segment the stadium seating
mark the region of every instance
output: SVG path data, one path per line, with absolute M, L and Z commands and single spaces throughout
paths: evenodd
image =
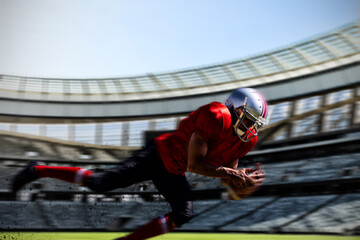
M 170 211 L 169 205 L 160 197 L 153 201 L 146 201 L 142 194 L 156 194 L 156 189 L 150 180 L 126 188 L 113 191 L 110 196 L 103 194 L 94 194 L 84 188 L 54 179 L 40 179 L 30 184 L 17 194 L 17 201 L 11 201 L 5 197 L 0 200 L 0 229 L 19 230 L 115 230 L 130 231 L 142 225 L 150 219 Z M 198 200 L 194 201 L 195 218 L 177 231 L 220 231 L 243 232 L 289 232 L 352 234 L 359 234 L 359 214 L 355 214 L 360 208 L 360 193 L 354 190 L 357 186 L 352 186 L 351 191 L 338 189 L 331 193 L 331 188 L 309 193 L 304 191 L 276 194 L 276 192 L 257 195 L 238 201 L 228 201 L 225 194 L 219 199 Z M 307 183 L 313 183 L 331 181 L 334 186 L 341 180 L 350 180 L 350 184 L 357 184 L 360 176 L 360 154 L 356 146 L 357 142 L 347 142 L 347 146 L 353 145 L 350 151 L 339 150 L 335 153 L 326 154 L 326 149 L 315 152 L 310 156 L 302 153 L 310 150 L 300 148 L 291 154 L 297 158 L 286 160 L 273 158 L 278 154 L 276 148 L 270 149 L 277 154 L 259 155 L 254 154 L 239 163 L 239 167 L 252 167 L 258 158 L 268 176 L 263 188 L 297 184 L 300 189 Z M 102 171 L 123 160 L 132 151 L 112 149 L 90 148 L 85 151 L 77 145 L 63 145 L 63 143 L 45 142 L 39 139 L 29 141 L 26 137 L 9 136 L 0 138 L 5 147 L 0 149 L 1 158 L 0 165 L 0 192 L 6 196 L 13 174 L 26 164 L 29 160 L 39 159 L 49 165 L 64 165 L 79 166 L 96 171 Z M 186 176 L 194 192 L 209 191 L 225 193 L 225 189 L 216 178 L 210 178 L 187 172 Z
M 192 222 L 184 225 L 182 229 L 191 230 L 202 230 L 206 231 L 219 230 L 220 226 L 226 225 L 229 222 L 231 222 L 240 217 L 248 215 L 257 209 L 273 201 L 275 199 L 272 197 L 263 197 L 259 198 L 252 198 L 246 199 L 239 201 L 220 201 L 212 205 L 204 211 L 195 212 L 196 216 Z
M 38 202 L 22 202 L 4 201 L 0 201 L 0 229 L 6 230 L 19 229 L 25 229 L 23 230 L 32 229 L 47 229 L 50 227 L 43 216 L 44 212 L 40 208 Z
M 330 203 L 314 212 L 305 216 L 297 221 L 293 222 L 282 228 L 282 231 L 287 232 L 317 232 L 342 233 L 349 234 L 358 233 L 360 220 L 359 210 L 360 208 L 360 194 L 347 194 L 337 197 Z
M 310 212 L 315 210 L 325 204 L 330 200 L 336 197 L 331 195 L 329 196 L 316 196 L 308 197 L 310 196 L 302 197 L 288 197 L 280 198 L 277 200 L 259 209 L 250 216 L 240 218 L 223 227 L 224 230 L 233 231 L 274 231 L 283 225 L 287 224 L 289 222 L 294 221 L 298 218 L 309 213 Z
M 354 212 L 360 208 L 360 193 L 354 194 L 306 196 L 292 197 L 266 197 L 250 198 L 238 201 L 226 201 L 222 200 L 206 201 L 194 201 L 195 216 L 193 220 L 181 227 L 178 231 L 222 231 L 245 232 L 302 232 L 325 233 L 357 233 L 360 219 L 359 215 Z M 147 202 L 143 203 L 133 202 L 95 202 L 91 203 L 60 201 L 12 202 L 6 201 L 0 201 L 0 229 L 22 229 L 35 230 L 48 229 L 75 230 L 79 229 L 86 230 L 133 230 L 153 218 L 170 211 L 169 205 L 165 202 Z

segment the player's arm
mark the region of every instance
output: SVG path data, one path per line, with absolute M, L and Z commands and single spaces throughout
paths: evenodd
M 217 167 L 210 164 L 205 161 L 205 159 L 208 149 L 208 144 L 198 133 L 194 132 L 193 133 L 190 139 L 188 150 L 188 162 L 187 169 L 188 171 L 210 177 L 214 177 L 223 179 L 224 184 L 228 184 L 231 181 L 235 181 L 238 185 L 247 186 L 252 186 L 263 183 L 264 178 L 264 174 L 260 171 L 252 169 L 245 168 L 241 169 L 236 169 L 238 160 L 235 160 L 227 166 L 221 166 Z
M 198 133 L 194 132 L 191 137 L 188 150 L 188 162 L 187 169 L 188 171 L 210 177 L 223 178 L 230 178 L 232 175 L 238 178 L 243 177 L 241 172 L 240 174 L 236 169 L 232 168 L 235 167 L 235 161 L 233 167 L 223 167 L 225 166 L 216 167 L 206 162 L 205 159 L 208 149 L 208 144 Z M 236 166 L 237 168 L 237 163 Z

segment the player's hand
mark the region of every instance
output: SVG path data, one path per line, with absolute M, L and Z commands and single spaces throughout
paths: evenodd
M 242 196 L 245 197 L 251 194 L 259 188 L 261 184 L 265 181 L 265 174 L 261 167 L 261 166 L 258 162 L 255 169 L 249 168 L 244 168 L 236 170 L 236 174 L 232 174 L 230 177 L 230 181 L 229 185 L 232 189 L 234 191 L 238 194 L 244 195 Z
M 262 184 L 265 180 L 266 178 L 264 177 L 266 177 L 265 173 L 262 168 L 260 163 L 256 163 L 255 167 L 257 167 L 254 169 L 248 168 L 247 167 L 245 171 L 247 176 L 253 180 L 253 182 L 251 183 L 258 185 Z

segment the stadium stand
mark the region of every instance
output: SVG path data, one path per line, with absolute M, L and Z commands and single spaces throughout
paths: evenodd
M 360 218 L 358 213 L 360 205 L 360 194 L 345 194 L 338 197 L 333 201 L 317 211 L 312 213 L 308 214 L 302 218 L 290 223 L 285 226 L 281 226 L 284 232 L 329 232 L 346 233 L 348 234 L 359 233 L 359 224 Z
M 49 228 L 44 218 L 41 215 L 44 213 L 38 208 L 38 203 L 34 202 L 25 202 L 27 203 L 22 202 L 6 201 L 1 201 L 0 215 L 1 217 L 0 224 L 0 228 L 5 230 L 18 229 L 42 229 Z
M 243 216 L 251 215 L 251 213 L 277 199 L 273 197 L 259 197 L 251 200 L 245 199 L 240 202 L 234 201 L 219 201 L 216 205 L 209 208 L 202 212 L 199 211 L 198 216 L 197 215 L 192 223 L 187 224 L 182 228 L 189 230 L 196 230 L 209 231 L 220 230 L 222 225 L 226 225 L 231 222 Z
M 220 231 L 243 232 L 281 232 L 328 233 L 358 234 L 359 215 L 353 211 L 360 208 L 360 194 L 343 194 L 336 195 L 277 197 L 262 197 L 250 198 L 239 201 L 226 201 L 222 200 L 206 201 L 195 201 L 194 203 L 197 214 L 193 221 L 184 225 L 180 231 Z M 151 202 L 140 203 L 136 202 L 101 202 L 89 203 L 62 201 L 11 202 L 2 200 L 0 228 L 4 229 L 19 230 L 23 229 L 36 230 L 47 229 L 76 230 L 80 229 L 85 230 L 133 230 L 146 222 L 150 219 L 161 214 L 171 208 L 164 202 L 157 203 Z
M 28 185 L 14 197 L 8 190 L 13 174 L 31 160 L 37 160 L 49 165 L 79 166 L 96 171 L 102 171 L 125 159 L 142 146 L 148 137 L 174 130 L 179 121 L 196 105 L 212 100 L 223 101 L 228 92 L 240 86 L 254 86 L 260 88 L 269 98 L 272 115 L 270 123 L 260 134 L 260 142 L 254 150 L 241 160 L 240 167 L 251 167 L 256 162 L 261 162 L 268 178 L 262 188 L 251 197 L 238 201 L 229 201 L 225 187 L 221 186 L 217 179 L 186 173 L 194 192 L 195 218 L 177 231 L 189 231 L 260 232 L 304 233 L 360 234 L 360 169 L 360 91 L 359 66 L 360 58 L 359 23 L 355 22 L 337 30 L 292 46 L 249 58 L 212 66 L 175 72 L 126 78 L 81 80 L 43 79 L 0 75 L 0 223 L 0 230 L 62 230 L 101 231 L 110 230 L 131 231 L 152 218 L 171 210 L 150 181 L 107 193 L 97 194 L 81 187 L 51 179 L 42 179 Z M 176 113 L 165 104 L 175 104 L 180 107 Z M 108 115 L 115 109 L 116 115 Z M 140 88 L 139 81 L 145 82 Z
M 230 223 L 228 223 L 224 229 L 230 231 L 232 230 L 243 231 L 246 229 L 248 231 L 272 231 L 280 226 L 284 225 L 288 222 L 293 221 L 308 213 L 320 208 L 325 205 L 330 201 L 334 199 L 336 196 L 329 195 L 331 196 L 291 197 L 284 197 L 277 200 L 261 208 L 257 209 L 257 211 L 250 215 L 245 218 L 241 217 Z

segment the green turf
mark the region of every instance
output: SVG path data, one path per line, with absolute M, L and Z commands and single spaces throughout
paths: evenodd
M 344 236 L 322 235 L 293 235 L 253 234 L 246 234 L 224 233 L 169 233 L 152 239 L 157 240 L 360 240 L 360 236 Z M 88 232 L 84 233 L 58 232 L 45 232 L 41 233 L 35 232 L 0 232 L 0 239 L 3 240 L 110 240 L 125 235 L 125 233 L 94 233 Z

